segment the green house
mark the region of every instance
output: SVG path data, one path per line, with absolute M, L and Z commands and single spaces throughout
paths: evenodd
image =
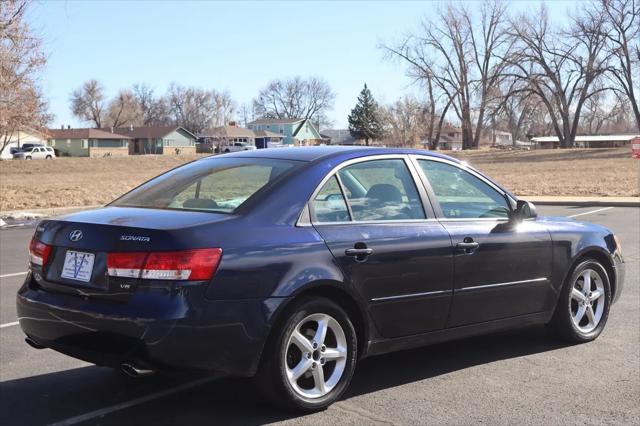
M 53 147 L 58 156 L 86 157 L 90 157 L 118 155 L 128 155 L 129 144 L 131 137 L 99 129 L 72 129 L 69 128 L 65 129 L 48 129 L 49 137 L 49 145 Z
M 322 138 L 318 130 L 309 119 L 295 118 L 290 119 L 287 118 L 283 119 L 261 119 L 248 123 L 247 127 L 255 132 L 262 131 L 266 131 L 281 135 L 283 138 L 283 144 L 288 145 L 315 145 L 321 143 Z

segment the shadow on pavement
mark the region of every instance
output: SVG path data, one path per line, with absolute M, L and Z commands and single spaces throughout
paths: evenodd
M 80 368 L 7 381 L 0 384 L 0 417 L 4 425 L 45 424 L 62 420 L 174 387 L 202 377 L 198 376 L 168 377 L 158 376 L 135 380 L 128 379 L 113 370 L 97 367 Z M 522 330 L 473 338 L 365 359 L 359 365 L 345 399 L 431 378 L 473 366 L 555 350 L 565 346 L 549 336 L 542 326 Z M 88 421 L 93 424 L 264 424 L 295 417 L 297 415 L 276 410 L 266 402 L 254 387 L 251 379 L 223 378 Z

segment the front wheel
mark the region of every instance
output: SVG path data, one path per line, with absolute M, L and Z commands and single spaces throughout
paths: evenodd
M 607 272 L 599 262 L 591 259 L 587 259 L 576 266 L 573 272 L 564 284 L 551 324 L 555 331 L 566 340 L 578 343 L 591 341 L 597 338 L 604 329 L 608 317 L 611 300 L 611 290 Z
M 33 158 L 30 156 L 26 156 L 25 160 L 26 158 L 26 160 L 30 160 Z
M 300 411 L 314 411 L 326 408 L 340 397 L 348 387 L 355 369 L 357 354 L 357 344 L 355 330 L 348 316 L 340 306 L 325 298 L 302 299 L 290 312 L 287 319 L 282 326 L 274 330 L 275 334 L 266 347 L 258 377 L 263 392 L 274 402 L 283 407 Z

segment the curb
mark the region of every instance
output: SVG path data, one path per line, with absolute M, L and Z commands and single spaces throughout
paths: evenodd
M 91 205 L 87 206 L 56 207 L 49 208 L 27 209 L 7 211 L 0 211 L 0 218 L 5 218 L 15 216 L 27 216 L 31 215 L 34 217 L 44 217 L 61 215 L 71 213 L 97 208 L 103 207 L 103 205 Z
M 547 197 L 525 196 L 518 196 L 518 198 L 526 200 L 538 205 L 561 206 L 595 207 L 640 207 L 640 197 L 627 197 L 617 198 L 613 197 L 609 199 L 605 197 L 589 199 L 589 197 L 581 198 L 577 198 L 569 197 L 565 198 L 559 197 Z

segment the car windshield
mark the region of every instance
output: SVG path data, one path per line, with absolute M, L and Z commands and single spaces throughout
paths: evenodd
M 222 213 L 232 213 L 242 204 L 260 190 L 269 186 L 280 176 L 300 163 L 295 161 L 251 158 L 216 158 L 193 162 L 168 172 L 138 187 L 111 203 L 110 206 L 206 211 Z

